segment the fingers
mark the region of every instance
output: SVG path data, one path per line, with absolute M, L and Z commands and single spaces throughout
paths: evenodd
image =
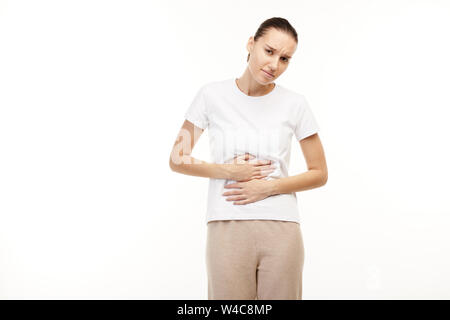
M 274 165 L 260 165 L 262 166 L 258 166 L 257 170 L 263 171 L 264 170 L 269 170 L 274 169 L 277 167 Z
M 225 192 L 222 194 L 223 196 L 236 195 L 241 195 L 242 193 L 242 191 L 236 190 L 232 191 L 229 191 Z
M 257 175 L 252 178 L 253 179 L 258 179 L 265 178 L 271 174 L 273 172 L 264 172 L 266 173 L 262 173 Z
M 256 158 L 252 154 L 246 153 L 244 154 L 240 155 L 234 157 L 233 160 L 238 163 L 241 162 L 245 162 Z M 257 160 L 254 162 L 252 162 L 253 165 L 258 166 L 264 165 L 268 165 L 272 164 L 272 160 Z
M 271 166 L 267 166 L 261 167 L 263 166 L 259 167 L 262 169 L 257 170 L 255 173 L 254 179 L 259 179 L 264 178 L 271 174 L 273 172 L 274 172 L 276 167 L 272 165 Z M 264 169 L 265 168 L 267 169 Z
M 235 162 L 238 163 L 243 163 L 247 161 L 255 158 L 256 157 L 248 153 L 244 153 L 246 154 L 236 156 L 234 159 Z
M 253 159 L 256 157 L 248 153 L 246 153 L 243 157 L 244 160 L 248 160 Z
M 260 179 L 265 178 L 269 175 L 274 171 L 274 169 L 272 170 L 264 171 L 257 174 L 252 177 L 252 179 Z
M 272 170 L 267 170 L 261 171 L 256 175 L 260 176 L 267 176 L 276 170 L 274 169 L 270 169 Z
M 242 186 L 238 183 L 230 183 L 232 184 L 228 184 L 223 187 L 225 188 L 237 188 L 242 189 Z
M 246 159 L 255 158 L 254 156 L 248 153 L 244 153 L 246 154 L 242 154 L 235 157 L 235 158 L 239 158 Z
M 260 160 L 256 161 L 255 163 L 252 163 L 256 166 L 267 165 L 269 165 L 273 162 L 270 160 Z
M 233 196 L 235 197 L 230 197 L 226 198 L 226 201 L 232 201 L 240 200 L 244 200 L 248 199 L 244 196 Z
M 255 174 L 260 175 L 262 175 L 270 173 L 276 170 L 276 166 L 272 165 L 267 165 L 265 166 L 259 166 L 257 170 L 256 168 Z

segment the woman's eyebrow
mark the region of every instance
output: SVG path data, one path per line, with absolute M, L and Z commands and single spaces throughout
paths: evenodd
M 276 51 L 278 50 L 274 48 L 273 48 L 267 44 L 265 45 L 268 46 L 271 50 Z M 289 58 L 293 58 L 292 57 L 286 54 L 285 56 Z

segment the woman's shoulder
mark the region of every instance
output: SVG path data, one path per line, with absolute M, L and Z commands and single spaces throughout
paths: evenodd
M 226 79 L 224 80 L 213 80 L 206 82 L 202 82 L 204 83 L 200 85 L 199 91 L 206 95 L 207 94 L 212 94 L 215 92 L 225 90 L 229 84 L 230 80 L 232 79 Z
M 234 79 L 223 79 L 219 80 L 211 80 L 208 82 L 204 83 L 203 88 L 204 86 L 206 90 L 220 90 L 225 88 L 228 87 L 233 80 Z
M 278 85 L 279 93 L 280 93 L 279 97 L 282 97 L 283 101 L 285 101 L 288 105 L 293 106 L 296 108 L 300 108 L 300 109 L 306 104 L 307 104 L 305 95 L 303 93 L 284 85 Z
M 287 86 L 283 84 L 284 85 L 277 84 L 281 92 L 282 90 L 283 94 L 291 97 L 295 99 L 300 100 L 304 99 L 304 94 Z

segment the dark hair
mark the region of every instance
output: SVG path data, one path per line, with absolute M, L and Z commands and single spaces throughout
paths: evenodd
M 259 27 L 256 32 L 254 36 L 254 41 L 256 41 L 261 37 L 266 34 L 266 33 L 270 28 L 274 28 L 280 31 L 281 31 L 285 32 L 293 37 L 296 42 L 297 43 L 298 43 L 298 39 L 296 30 L 294 29 L 290 23 L 286 19 L 279 17 L 274 17 L 264 21 Z M 249 60 L 250 54 L 248 54 L 247 61 Z

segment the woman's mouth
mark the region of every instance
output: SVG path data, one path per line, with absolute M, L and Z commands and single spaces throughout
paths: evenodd
M 273 78 L 274 76 L 267 72 L 263 70 L 262 71 L 264 72 L 265 76 L 269 78 Z

